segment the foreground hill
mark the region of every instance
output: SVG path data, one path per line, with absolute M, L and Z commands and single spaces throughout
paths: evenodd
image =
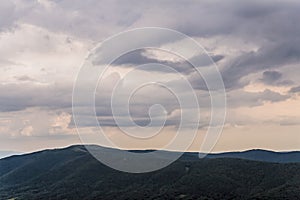
M 0 160 L 0 199 L 99 199 L 220 199 L 300 199 L 300 163 L 273 163 L 261 162 L 231 158 L 201 159 L 195 159 L 195 153 L 185 154 L 182 158 L 171 165 L 161 170 L 155 172 L 143 174 L 132 174 L 120 172 L 109 168 L 100 163 L 87 153 L 83 146 L 73 146 L 68 148 L 55 150 L 48 150 L 31 154 L 10 157 Z

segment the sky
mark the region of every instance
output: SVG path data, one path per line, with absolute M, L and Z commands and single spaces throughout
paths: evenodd
M 85 115 L 84 106 L 82 111 L 85 121 L 76 128 L 72 111 L 72 94 L 77 75 L 91 49 L 113 35 L 136 28 L 151 27 L 160 27 L 176 30 L 192 38 L 203 46 L 216 64 L 224 82 L 227 97 L 226 118 L 221 136 L 212 150 L 213 152 L 230 151 L 237 151 L 256 148 L 280 151 L 300 150 L 300 81 L 299 77 L 300 45 L 300 2 L 296 0 L 279 1 L 275 0 L 244 0 L 202 0 L 198 1 L 160 0 L 154 2 L 135 0 L 116 1 L 112 0 L 12 0 L 0 2 L 0 150 L 26 152 L 49 148 L 61 147 L 81 143 L 78 131 L 92 135 L 97 132 L 97 124 L 89 123 L 92 116 Z M 134 69 L 134 73 L 126 78 L 130 81 L 139 81 L 145 78 L 158 79 L 180 90 L 181 84 L 177 76 L 159 67 L 150 67 L 138 70 L 139 65 L 151 62 L 164 65 L 170 65 L 189 80 L 200 101 L 202 118 L 199 125 L 197 136 L 188 151 L 197 151 L 206 133 L 210 116 L 209 94 L 204 82 L 190 70 L 189 64 L 171 53 L 151 49 L 135 51 L 119 58 L 112 65 L 96 95 L 96 116 L 109 138 L 122 148 L 142 149 L 147 148 L 161 148 L 174 136 L 182 109 L 172 94 L 163 88 L 155 86 L 144 87 L 130 105 L 130 111 L 135 122 L 141 126 L 149 124 L 149 108 L 156 103 L 164 106 L 165 112 L 156 112 L 158 118 L 164 116 L 168 119 L 160 134 L 147 140 L 136 140 L 124 135 L 117 125 L 109 104 L 114 84 Z M 180 45 L 180 41 L 170 41 L 161 45 Z M 119 103 L 117 108 L 121 116 L 123 104 Z M 146 130 L 153 131 L 156 127 L 155 123 Z M 115 97 L 119 101 L 125 97 L 120 94 Z M 131 125 L 125 123 L 121 126 L 134 129 Z M 191 117 L 189 124 L 198 123 Z M 142 131 L 139 136 L 147 135 L 147 131 Z

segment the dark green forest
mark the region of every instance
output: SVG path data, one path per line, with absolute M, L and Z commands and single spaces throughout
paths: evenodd
M 165 168 L 155 172 L 139 174 L 133 174 L 116 171 L 102 164 L 85 151 L 84 146 L 73 146 L 65 149 L 50 150 L 19 156 L 14 156 L 0 160 L 0 199 L 105 199 L 109 200 L 114 199 L 118 200 L 133 199 L 196 199 L 202 200 L 223 199 L 300 199 L 300 163 L 281 163 L 254 161 L 237 158 L 214 158 L 196 159 L 193 153 L 188 154 L 184 154 L 182 158 Z

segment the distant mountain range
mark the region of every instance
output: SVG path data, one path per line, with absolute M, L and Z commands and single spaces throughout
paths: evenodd
M 300 162 L 300 153 L 299 151 L 285 152 L 276 152 L 264 150 L 256 149 L 255 150 L 251 150 L 239 152 L 230 152 L 214 154 L 209 154 L 205 157 L 208 158 L 234 158 L 245 159 L 250 160 L 267 162 L 284 163 L 289 163 Z
M 207 154 L 201 154 L 201 157 L 210 158 L 210 159 L 219 158 L 234 158 L 265 162 L 284 163 L 295 163 L 300 162 L 300 151 L 282 152 L 277 152 L 265 150 L 257 149 L 252 149 L 254 150 L 250 150 L 238 152 L 213 153 Z M 181 158 L 181 160 L 192 161 L 199 160 L 199 153 L 197 152 L 185 152 Z M 131 152 L 141 152 L 141 153 L 149 151 L 154 151 L 152 150 L 134 150 Z M 168 153 L 172 154 L 173 152 L 172 151 L 168 152 Z
M 86 150 L 84 146 L 77 145 L 62 149 L 47 150 L 29 154 L 8 157 L 0 160 L 0 199 L 98 199 L 114 199 L 118 200 L 129 199 L 225 199 L 300 199 L 300 152 L 281 153 L 261 150 L 215 154 L 210 154 L 204 159 L 198 159 L 198 153 L 185 153 L 180 159 L 163 169 L 154 172 L 141 174 L 133 174 L 116 171 L 102 164 L 91 156 Z M 104 147 L 94 147 L 104 151 Z M 141 153 L 146 151 L 136 151 Z

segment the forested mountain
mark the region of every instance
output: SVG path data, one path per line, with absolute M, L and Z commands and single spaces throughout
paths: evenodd
M 233 158 L 198 159 L 196 153 L 186 153 L 177 161 L 165 168 L 151 173 L 133 174 L 116 171 L 102 164 L 90 155 L 83 146 L 74 146 L 63 149 L 47 150 L 26 155 L 14 156 L 0 160 L 0 199 L 110 199 L 215 199 L 300 199 L 300 163 L 276 163 L 255 161 Z M 244 155 L 257 155 L 260 159 L 262 154 L 273 152 L 258 151 L 244 152 Z M 280 154 L 281 160 L 287 161 L 286 157 L 294 157 L 294 152 L 282 154 L 274 153 L 275 157 Z M 221 154 L 208 156 L 221 157 Z M 239 153 L 228 154 L 224 155 L 238 155 Z

